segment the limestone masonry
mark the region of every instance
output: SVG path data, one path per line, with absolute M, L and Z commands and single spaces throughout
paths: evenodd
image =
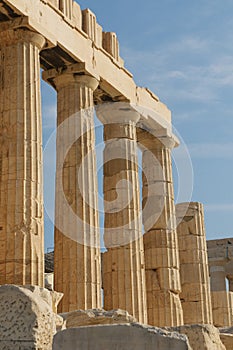
M 175 207 L 171 155 L 173 148 L 179 146 L 179 141 L 172 131 L 171 112 L 150 89 L 137 87 L 120 54 L 120 47 L 115 33 L 103 31 L 94 14 L 88 9 L 82 10 L 74 0 L 0 0 L 0 350 L 49 350 L 128 349 L 189 350 L 193 349 L 228 350 L 233 349 L 233 239 L 206 242 L 203 205 L 199 203 L 179 203 Z M 42 130 L 40 73 L 42 68 L 42 79 L 55 89 L 57 94 L 56 175 L 54 254 L 48 254 L 44 267 L 44 238 Z M 95 127 L 95 115 L 103 126 L 104 149 L 103 154 L 103 182 L 104 208 L 98 208 L 98 175 Z M 100 210 L 104 210 L 104 235 L 101 243 L 99 217 Z M 142 156 L 140 172 L 139 149 Z M 102 254 L 100 248 L 103 243 L 105 248 Z

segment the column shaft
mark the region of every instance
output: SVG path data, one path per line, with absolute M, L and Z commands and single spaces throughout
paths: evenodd
M 108 310 L 120 308 L 126 310 L 131 314 L 136 317 L 139 322 L 143 323 L 147 323 L 146 293 L 145 282 L 144 252 L 141 228 L 138 168 L 137 148 L 136 137 L 136 121 L 139 117 L 135 111 L 131 111 L 128 105 L 118 103 L 105 106 L 98 111 L 98 116 L 104 123 L 104 137 L 105 141 L 104 160 L 104 189 L 105 211 L 105 230 L 104 239 L 107 250 L 103 256 L 103 277 L 104 299 L 104 308 Z
M 93 101 L 93 90 L 98 86 L 98 80 L 88 76 L 78 76 L 63 73 L 54 79 L 58 94 L 58 120 L 57 143 L 57 173 L 56 177 L 55 252 L 55 290 L 64 293 L 60 308 L 61 313 L 79 309 L 101 308 L 101 285 L 99 227 L 97 196 L 98 192 L 95 150 L 94 116 Z M 66 203 L 69 208 L 67 212 Z
M 222 292 L 223 290 L 225 293 L 226 289 L 226 273 L 224 265 L 221 265 L 221 261 L 219 265 L 220 266 L 210 266 L 210 275 L 211 291 L 218 291 Z
M 44 261 L 43 216 L 42 161 L 42 132 L 40 86 L 40 74 L 39 51 L 44 44 L 44 38 L 40 35 L 23 29 L 9 30 L 0 33 L 0 140 L 1 144 L 0 151 L 0 284 L 31 284 L 43 286 Z
M 207 249 L 204 222 L 204 213 L 202 204 L 198 203 L 183 203 L 176 205 L 176 211 L 178 227 L 177 227 L 179 247 L 181 283 L 181 297 L 185 324 L 212 324 L 213 320 L 212 315 L 212 310 L 210 288 L 209 273 Z
M 179 295 L 181 290 L 180 281 L 179 267 L 178 244 L 176 227 L 172 173 L 171 158 L 171 149 L 146 131 L 138 128 L 138 137 L 142 150 L 143 186 L 143 221 L 145 232 L 144 237 L 144 243 L 146 274 L 147 301 L 148 311 L 148 320 L 149 324 L 162 327 L 165 326 L 176 326 L 182 324 L 183 320 L 183 315 Z

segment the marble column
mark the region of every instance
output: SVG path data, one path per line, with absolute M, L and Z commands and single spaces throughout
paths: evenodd
M 180 203 L 176 205 L 177 228 L 179 248 L 180 264 L 181 286 L 182 291 L 180 295 L 182 301 L 182 305 L 184 317 L 184 324 L 213 324 L 211 299 L 208 260 L 206 239 L 204 221 L 204 214 L 203 205 L 200 203 L 192 203 Z
M 174 145 L 173 140 L 166 137 L 159 139 L 145 130 L 138 128 L 138 141 L 142 150 L 143 190 L 143 221 L 145 233 L 143 237 L 144 239 L 144 244 L 146 275 L 148 323 L 152 325 L 161 327 L 166 326 L 177 326 L 183 324 L 183 314 L 179 295 L 181 290 L 179 265 L 178 242 L 177 236 L 173 188 L 171 156 L 171 149 Z
M 104 138 L 105 142 L 104 157 L 104 190 L 105 212 L 105 227 L 104 240 L 107 251 L 103 255 L 103 278 L 104 300 L 104 308 L 108 310 L 120 308 L 127 311 L 135 317 L 141 323 L 147 323 L 146 289 L 145 284 L 145 275 L 144 254 L 140 214 L 140 197 L 138 171 L 138 164 L 136 134 L 136 123 L 140 116 L 130 105 L 122 102 L 120 103 L 105 104 L 98 107 L 97 114 L 104 125 Z
M 0 32 L 0 154 L 0 284 L 15 284 L 22 285 L 29 284 L 43 286 L 44 280 L 43 198 L 42 179 L 42 130 L 40 84 L 40 71 L 39 52 L 45 42 L 42 36 L 26 29 L 9 29 Z
M 53 79 L 57 92 L 57 161 L 56 184 L 55 233 L 54 278 L 55 290 L 65 294 L 59 306 L 59 312 L 67 312 L 79 309 L 101 308 L 101 287 L 99 225 L 98 208 L 98 192 L 95 147 L 94 113 L 93 92 L 98 87 L 98 80 L 85 74 L 75 73 L 76 65 L 60 73 L 56 73 Z M 50 76 L 50 80 L 52 74 L 48 71 L 44 75 Z

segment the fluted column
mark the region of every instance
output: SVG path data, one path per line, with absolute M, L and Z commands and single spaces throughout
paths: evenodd
M 40 73 L 39 52 L 45 42 L 42 36 L 26 29 L 9 29 L 0 32 L 0 156 L 0 284 L 30 284 L 43 286 L 44 260 L 43 213 L 42 164 L 42 136 L 40 82 Z
M 99 227 L 98 207 L 97 203 L 98 197 L 97 174 L 95 152 L 94 111 L 93 92 L 98 86 L 98 80 L 88 75 L 79 75 L 75 73 L 76 67 L 69 69 L 60 73 L 56 73 L 53 79 L 57 92 L 58 105 L 57 110 L 57 161 L 56 184 L 55 233 L 55 245 L 54 264 L 55 290 L 65 294 L 61 302 L 59 311 L 66 312 L 81 309 L 101 308 L 101 285 Z M 49 71 L 44 73 L 44 77 L 51 75 Z
M 181 286 L 182 291 L 180 296 L 181 296 L 184 319 L 184 324 L 212 324 L 213 320 L 212 315 L 212 310 L 210 288 L 209 273 L 207 249 L 204 221 L 204 212 L 202 203 L 181 203 L 176 205 L 177 228 L 179 247 L 180 264 Z
M 138 128 L 138 139 L 142 152 L 143 184 L 143 221 L 145 233 L 143 237 L 144 241 L 145 262 L 146 270 L 147 303 L 148 315 L 148 323 L 157 326 L 176 326 L 183 324 L 183 316 L 181 304 L 179 296 L 181 290 L 180 279 L 178 247 L 178 242 L 176 228 L 171 159 L 171 149 L 174 145 L 173 140 L 166 138 L 160 140 L 144 130 Z
M 104 299 L 104 308 L 108 310 L 119 308 L 126 310 L 131 314 L 136 317 L 139 322 L 147 324 L 144 254 L 142 235 L 141 229 L 138 166 L 136 135 L 136 123 L 139 118 L 139 114 L 131 108 L 128 104 L 122 103 L 100 105 L 97 111 L 98 116 L 104 125 L 104 138 L 105 142 L 104 159 L 104 189 L 105 211 L 105 229 L 104 240 L 107 251 L 103 255 L 103 277 Z

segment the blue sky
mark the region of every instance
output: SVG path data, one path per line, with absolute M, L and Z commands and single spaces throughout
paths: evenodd
M 138 85 L 148 87 L 158 95 L 162 101 L 168 105 L 172 112 L 174 128 L 178 131 L 188 148 L 191 156 L 194 174 L 193 201 L 199 201 L 205 204 L 205 218 L 207 238 L 211 239 L 227 237 L 233 237 L 232 227 L 233 205 L 233 139 L 232 135 L 233 125 L 233 31 L 233 0 L 198 0 L 194 1 L 186 0 L 149 0 L 145 1 L 129 0 L 107 1 L 81 0 L 77 1 L 83 9 L 89 7 L 97 16 L 97 20 L 103 27 L 105 31 L 116 31 L 120 42 L 120 52 L 125 62 L 126 67 L 134 74 L 134 78 Z M 44 145 L 55 126 L 56 112 L 56 93 L 43 82 L 42 86 L 44 131 Z M 46 218 L 46 247 L 53 247 L 52 230 L 52 225 Z M 52 170 L 47 167 L 45 171 L 45 191 L 51 187 Z M 175 183 L 177 178 L 176 169 L 174 169 Z

